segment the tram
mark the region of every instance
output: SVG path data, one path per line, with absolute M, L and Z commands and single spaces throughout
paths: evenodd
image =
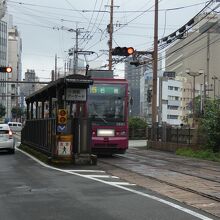
M 115 154 L 113 153 L 121 154 L 125 153 L 128 148 L 128 99 L 129 101 L 128 92 L 128 84 L 127 80 L 123 79 L 105 78 L 98 78 L 92 77 L 93 81 L 93 85 L 90 86 L 89 91 L 87 103 L 88 115 L 91 120 L 92 126 L 92 143 L 91 145 L 92 153 L 101 154 Z

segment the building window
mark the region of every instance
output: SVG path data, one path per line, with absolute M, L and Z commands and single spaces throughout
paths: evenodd
M 174 106 L 168 105 L 168 109 L 173 110 L 178 110 L 179 107 L 178 106 Z
M 168 90 L 173 90 L 173 86 L 168 86 Z
M 178 115 L 167 115 L 167 119 L 178 119 Z

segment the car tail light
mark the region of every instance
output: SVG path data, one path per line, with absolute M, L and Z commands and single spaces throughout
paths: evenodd
M 9 130 L 9 139 L 12 139 L 13 138 L 13 134 L 11 130 Z

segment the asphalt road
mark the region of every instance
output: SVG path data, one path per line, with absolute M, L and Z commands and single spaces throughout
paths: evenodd
M 105 171 L 93 170 L 97 167 L 93 166 L 88 170 L 77 169 L 73 170 L 63 170 L 42 165 L 20 152 L 16 151 L 15 155 L 11 155 L 4 153 L 0 153 L 0 220 L 67 220 L 71 219 L 84 220 L 124 220 L 180 220 L 199 220 L 197 219 L 209 220 L 215 218 L 205 216 L 204 213 L 199 213 L 195 210 L 189 210 L 189 208 L 155 196 L 150 192 L 137 186 L 128 183 L 116 177 L 105 175 Z

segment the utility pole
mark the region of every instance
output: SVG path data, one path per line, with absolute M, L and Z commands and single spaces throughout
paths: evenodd
M 153 60 L 153 83 L 152 100 L 152 120 L 153 140 L 155 140 L 154 129 L 156 125 L 157 117 L 157 69 L 158 51 L 158 0 L 155 0 L 155 9 L 154 26 L 154 43 Z
M 208 96 L 209 94 L 209 71 L 210 67 L 209 69 L 210 59 L 210 33 L 208 29 L 207 34 L 207 57 L 206 61 L 207 65 L 206 64 L 207 69 L 206 70 L 206 74 L 204 76 L 204 111 L 205 109 L 206 100 L 207 94 L 207 89 L 208 91 Z
M 57 75 L 57 54 L 55 54 L 55 72 L 54 70 L 55 80 L 59 79 L 58 78 Z
M 192 107 L 193 119 L 192 126 L 194 129 L 195 125 L 195 78 L 205 73 L 204 72 L 203 70 L 199 70 L 199 72 L 191 72 L 191 71 L 190 69 L 186 69 L 186 72 L 188 75 L 193 77 L 193 94 L 192 103 Z
M 109 37 L 109 70 L 112 70 L 112 49 L 113 33 L 113 10 L 114 4 L 113 0 L 111 0 L 110 11 L 110 23 L 108 27 Z
M 79 50 L 78 52 L 79 49 L 78 44 L 79 36 L 81 32 L 80 30 L 82 30 L 85 28 L 78 28 L 75 30 L 76 36 L 76 41 L 74 53 L 74 65 L 73 72 L 75 75 L 78 68 L 78 54 Z

